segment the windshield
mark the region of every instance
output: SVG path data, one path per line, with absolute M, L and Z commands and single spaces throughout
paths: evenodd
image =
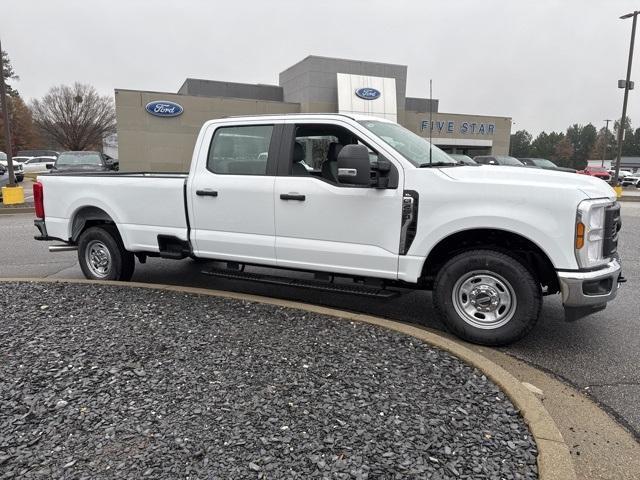
M 550 168 L 557 168 L 557 167 L 554 163 L 549 160 L 545 159 L 533 159 L 533 161 L 536 166 Z
M 7 156 L 6 153 L 0 151 L 0 160 L 7 160 Z
M 510 156 L 496 156 L 495 158 L 498 160 L 499 164 L 504 165 L 517 166 L 521 166 L 524 164 L 515 158 Z
M 431 163 L 439 165 L 457 165 L 456 161 L 437 147 L 432 145 L 425 139 L 397 124 L 393 123 L 370 120 L 358 122 L 396 150 L 414 165 L 419 166 L 430 163 L 430 149 L 431 151 Z
M 65 152 L 60 155 L 57 160 L 56 166 L 67 165 L 101 165 L 102 161 L 99 153 L 95 152 Z

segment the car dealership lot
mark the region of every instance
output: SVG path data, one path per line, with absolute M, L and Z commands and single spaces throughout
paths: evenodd
M 605 407 L 633 429 L 637 436 L 640 431 L 640 413 L 637 408 L 640 398 L 640 338 L 637 334 L 640 324 L 640 306 L 637 300 L 640 284 L 640 202 L 625 202 L 622 209 L 623 227 L 620 245 L 624 274 L 628 281 L 622 288 L 617 299 L 604 311 L 572 324 L 565 323 L 562 318 L 563 312 L 559 298 L 546 299 L 540 322 L 525 339 L 503 350 L 510 354 L 551 372 L 590 394 Z M 188 260 L 172 262 L 151 258 L 146 265 L 138 265 L 133 281 L 186 285 L 238 291 L 316 303 L 407 321 L 419 319 L 426 326 L 438 329 L 444 328 L 434 317 L 430 293 L 411 291 L 393 299 L 372 299 L 336 293 L 325 293 L 295 288 L 256 284 L 244 281 L 213 278 L 199 274 L 202 266 Z M 31 215 L 1 215 L 0 220 L 0 277 L 13 277 L 83 278 L 73 252 L 48 254 L 47 244 L 33 241 L 34 229 Z

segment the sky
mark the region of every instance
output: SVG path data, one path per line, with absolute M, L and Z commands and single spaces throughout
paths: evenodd
M 525 129 L 534 134 L 550 130 L 563 131 L 573 123 L 604 126 L 604 119 L 615 119 L 621 116 L 623 90 L 617 89 L 617 80 L 625 78 L 632 21 L 618 18 L 640 6 L 637 1 L 625 0 L 237 0 L 0 0 L 0 40 L 21 80 L 12 83 L 26 100 L 41 97 L 53 86 L 77 81 L 94 85 L 101 93 L 112 96 L 115 88 L 176 92 L 186 77 L 252 83 L 278 84 L 278 73 L 310 54 L 408 65 L 407 96 L 428 97 L 429 79 L 433 79 L 433 97 L 440 100 L 440 112 L 507 116 L 513 118 L 513 130 Z M 640 91 L 631 91 L 628 110 L 634 127 L 640 127 Z M 631 78 L 640 78 L 640 44 L 635 56 L 637 74 Z

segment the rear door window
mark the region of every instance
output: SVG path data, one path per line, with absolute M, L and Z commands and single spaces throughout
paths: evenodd
M 215 131 L 210 148 L 207 163 L 207 169 L 216 174 L 245 175 L 266 175 L 269 152 L 274 125 L 248 125 L 250 126 L 220 127 Z

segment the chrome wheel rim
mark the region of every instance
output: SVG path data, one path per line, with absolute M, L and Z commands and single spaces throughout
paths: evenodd
M 493 272 L 481 270 L 476 270 L 463 275 L 455 284 L 452 293 L 452 299 L 454 307 L 459 316 L 468 324 L 474 327 L 484 329 L 495 329 L 503 326 L 510 321 L 515 312 L 517 304 L 515 293 L 510 283 L 503 277 Z
M 91 273 L 98 278 L 104 278 L 108 276 L 112 267 L 112 259 L 109 250 L 105 244 L 98 240 L 91 240 L 88 244 L 85 250 L 85 262 Z

